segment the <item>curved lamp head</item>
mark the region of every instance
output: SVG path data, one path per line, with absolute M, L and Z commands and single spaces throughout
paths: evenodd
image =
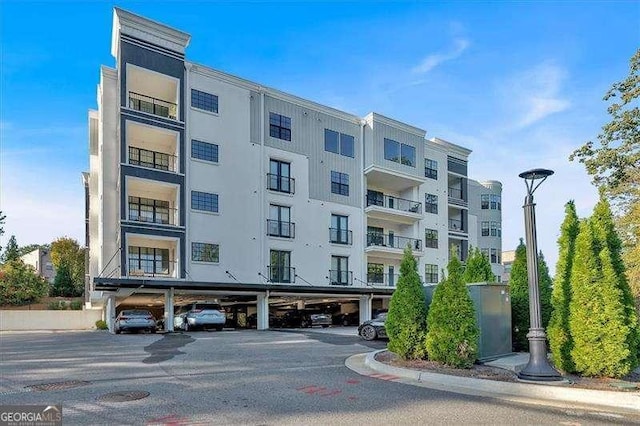
M 535 190 L 550 176 L 554 174 L 554 171 L 548 169 L 536 168 L 538 169 L 533 169 L 520 173 L 519 177 L 524 179 L 527 187 L 528 196 L 532 196 Z M 534 184 L 536 180 L 540 180 L 536 186 L 534 188 Z

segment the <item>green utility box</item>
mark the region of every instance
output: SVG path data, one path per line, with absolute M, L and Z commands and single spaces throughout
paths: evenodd
M 476 283 L 467 285 L 476 313 L 476 320 L 480 332 L 478 350 L 478 360 L 486 361 L 504 356 L 512 353 L 511 323 L 511 306 L 508 285 L 500 283 Z M 425 296 L 427 307 L 430 305 L 436 286 L 424 286 Z

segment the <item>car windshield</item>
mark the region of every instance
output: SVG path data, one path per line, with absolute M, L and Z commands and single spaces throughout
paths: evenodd
M 128 311 L 123 311 L 122 314 L 123 316 L 140 317 L 140 316 L 144 317 L 151 316 L 150 312 L 142 310 L 126 310 Z
M 385 321 L 387 317 L 387 313 L 381 313 L 377 315 L 375 319 L 378 320 Z
M 219 304 L 211 303 L 199 303 L 194 306 L 194 309 L 199 310 L 216 310 L 221 311 L 222 309 L 220 305 Z

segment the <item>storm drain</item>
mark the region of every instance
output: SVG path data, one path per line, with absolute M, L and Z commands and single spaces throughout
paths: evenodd
M 141 399 L 148 397 L 151 393 L 144 391 L 123 391 L 119 392 L 116 392 L 105 394 L 97 398 L 98 401 L 103 402 L 124 402 L 133 401 Z
M 27 386 L 24 388 L 33 391 L 51 391 L 64 390 L 84 386 L 91 383 L 87 381 L 71 380 L 67 381 L 60 382 L 39 384 Z

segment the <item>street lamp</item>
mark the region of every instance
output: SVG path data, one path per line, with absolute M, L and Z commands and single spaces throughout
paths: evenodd
M 529 350 L 530 354 L 529 361 L 525 368 L 518 373 L 518 377 L 523 380 L 536 381 L 557 381 L 562 380 L 562 376 L 551 366 L 547 358 L 546 335 L 541 323 L 539 291 L 536 230 L 535 207 L 533 193 L 546 179 L 554 173 L 552 170 L 542 169 L 533 169 L 519 174 L 519 178 L 524 178 L 527 189 L 527 194 L 523 208 L 524 209 L 527 255 L 530 319 L 530 327 L 527 337 L 529 341 Z

